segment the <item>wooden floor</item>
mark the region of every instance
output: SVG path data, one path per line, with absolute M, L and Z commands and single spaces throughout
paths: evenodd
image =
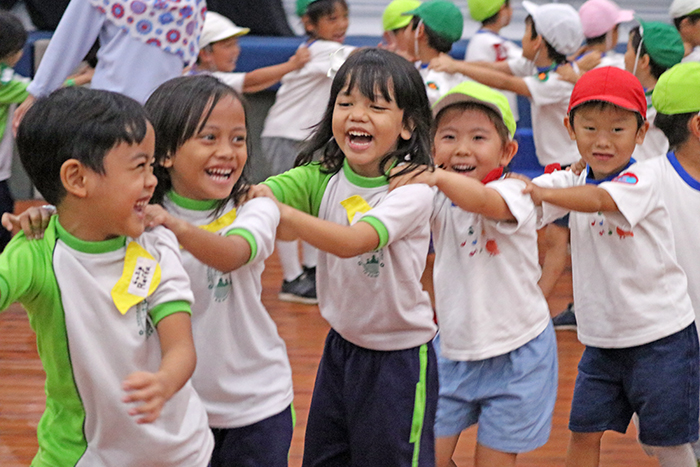
M 0 467 L 28 466 L 37 448 L 35 430 L 44 407 L 44 395 L 43 388 L 44 374 L 36 352 L 35 340 L 23 310 L 16 304 L 0 317 Z M 269 260 L 263 278 L 263 300 L 278 326 L 280 334 L 286 342 L 293 370 L 297 422 L 290 455 L 290 466 L 300 466 L 305 425 L 317 364 L 319 360 L 328 326 L 320 316 L 317 307 L 285 303 L 277 300 L 277 292 L 282 279 L 279 264 L 274 254 Z M 574 332 L 557 332 L 559 350 L 559 389 L 550 440 L 545 446 L 533 452 L 520 455 L 518 466 L 543 467 L 563 465 L 568 436 L 567 423 L 577 365 L 582 349 Z M 624 435 L 609 433 L 603 437 L 601 466 L 655 466 L 656 462 L 646 456 L 636 442 L 634 426 Z M 460 467 L 472 466 L 475 438 L 475 428 L 463 434 L 458 446 L 455 460 Z M 564 308 L 571 299 L 571 276 L 568 270 L 558 284 L 550 305 L 553 314 Z

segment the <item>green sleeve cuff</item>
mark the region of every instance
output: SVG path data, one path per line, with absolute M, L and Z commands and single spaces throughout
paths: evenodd
M 160 320 L 172 314 L 180 312 L 185 312 L 191 315 L 191 307 L 189 302 L 184 300 L 180 300 L 178 301 L 173 301 L 160 304 L 154 307 L 149 313 L 154 326 L 157 326 Z
M 250 263 L 256 257 L 257 251 L 257 243 L 254 237 L 251 232 L 245 229 L 241 228 L 234 228 L 226 233 L 226 236 L 238 235 L 245 239 L 249 243 L 251 251 L 250 256 L 247 263 Z
M 359 221 L 368 223 L 375 228 L 379 236 L 379 244 L 375 250 L 378 250 L 384 247 L 388 243 L 389 237 L 388 231 L 384 224 L 380 220 L 375 217 L 367 215 L 362 217 Z

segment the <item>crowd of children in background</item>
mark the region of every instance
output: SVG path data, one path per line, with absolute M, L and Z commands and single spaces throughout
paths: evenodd
M 575 328 L 584 347 L 571 406 L 566 466 L 598 466 L 604 431 L 625 432 L 631 420 L 637 425 L 641 447 L 664 467 L 699 466 L 700 370 L 700 271 L 695 240 L 700 194 L 700 0 L 673 0 L 670 24 L 643 20 L 609 0 L 588 0 L 577 10 L 567 4 L 521 2 L 527 14 L 520 46 L 499 35 L 514 13 L 510 0 L 467 0 L 470 17 L 481 24 L 460 61 L 447 55 L 463 34 L 464 17 L 451 0 L 393 0 L 383 12 L 383 42 L 376 49 L 344 46 L 349 14 L 346 0 L 296 0 L 296 10 L 308 37 L 287 61 L 245 73 L 235 72 L 240 37 L 250 31 L 205 8 L 204 0 L 72 0 L 31 83 L 13 72 L 28 35 L 13 15 L 0 11 L 0 212 L 4 226 L 24 230 L 14 238 L 0 234 L 0 309 L 18 300 L 26 308 L 46 374 L 47 407 L 37 429 L 39 449 L 32 465 L 247 465 L 286 466 L 295 421 L 291 369 L 285 345 L 261 300 L 263 263 L 276 250 L 284 273 L 279 299 L 315 305 L 331 327 L 318 369 L 305 434 L 303 465 L 450 466 L 462 430 L 478 425 L 475 466 L 514 466 L 519 454 L 541 447 L 549 439 L 558 381 L 555 329 Z M 518 95 L 529 99 L 536 156 L 546 173 L 531 180 L 507 171 L 517 152 Z M 16 216 L 8 185 L 16 132 L 18 154 L 34 186 L 54 208 L 35 208 Z M 251 154 L 245 94 L 279 84 L 280 88 L 263 126 L 261 155 Z M 574 302 L 552 321 L 546 300 L 571 255 Z M 101 43 L 96 71 L 67 79 L 98 36 Z M 265 157 L 272 176 L 255 186 L 246 178 L 248 157 Z M 624 55 L 616 51 L 621 23 L 631 26 Z M 546 253 L 540 266 L 537 241 Z

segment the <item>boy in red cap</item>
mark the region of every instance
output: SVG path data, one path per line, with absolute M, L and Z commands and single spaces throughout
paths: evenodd
M 570 211 L 572 269 L 579 339 L 586 347 L 579 365 L 569 423 L 571 433 L 566 466 L 598 466 L 601 437 L 606 430 L 625 432 L 633 413 L 639 414 L 639 438 L 665 466 L 670 456 L 676 459 L 690 453 L 688 444 L 698 439 L 698 390 L 700 382 L 698 340 L 685 274 L 677 263 L 669 214 L 665 206 L 657 172 L 647 163 L 633 164 L 632 154 L 636 146 L 643 142 L 648 125 L 645 119 L 647 107 L 643 87 L 631 73 L 612 67 L 604 67 L 587 72 L 574 87 L 565 124 L 588 167 L 580 175 L 561 171 L 539 177 L 529 184 L 527 189 L 536 205 L 541 205 L 541 223 L 546 224 Z

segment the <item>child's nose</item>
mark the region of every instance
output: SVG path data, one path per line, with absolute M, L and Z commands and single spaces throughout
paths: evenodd
M 351 119 L 355 120 L 356 121 L 362 121 L 366 118 L 367 114 L 366 110 L 363 106 L 359 105 L 353 106 L 351 114 Z

